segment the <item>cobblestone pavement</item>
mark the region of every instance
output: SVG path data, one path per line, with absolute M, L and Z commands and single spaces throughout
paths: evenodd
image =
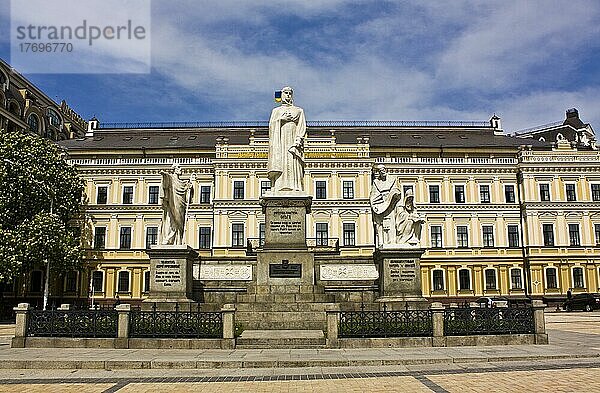
M 269 368 L 141 369 L 108 370 L 104 369 L 0 369 L 0 392 L 153 392 L 261 392 L 461 392 L 600 392 L 600 357 L 591 355 L 600 351 L 600 312 L 588 313 L 551 313 L 547 315 L 547 325 L 551 346 L 472 347 L 427 349 L 442 359 L 452 358 L 450 362 L 429 358 L 423 363 L 334 367 L 317 367 L 288 368 L 274 367 Z M 356 359 L 388 356 L 391 350 L 379 349 L 354 353 Z M 43 356 L 43 352 L 12 351 L 0 342 L 0 358 L 16 353 L 20 356 Z M 288 350 L 287 357 L 302 357 L 311 354 L 308 350 Z M 165 350 L 162 354 L 166 361 L 183 353 Z M 569 358 L 552 359 L 552 351 L 573 355 Z M 140 351 L 122 352 L 114 351 L 115 355 L 127 358 Z M 502 360 L 501 355 L 513 355 L 510 361 Z M 538 352 L 545 356 L 531 357 L 526 356 Z M 85 355 L 94 356 L 94 350 L 88 349 Z M 186 354 L 198 356 L 194 351 L 188 350 Z M 413 351 L 406 351 L 407 356 L 414 356 Z M 269 356 L 269 349 L 261 356 Z M 487 361 L 479 356 L 488 356 Z M 255 351 L 257 357 L 262 351 Z M 495 356 L 494 362 L 488 359 Z

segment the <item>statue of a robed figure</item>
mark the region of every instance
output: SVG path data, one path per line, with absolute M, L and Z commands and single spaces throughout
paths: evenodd
M 161 171 L 162 177 L 162 182 L 161 186 L 162 192 L 162 203 L 163 217 L 161 231 L 161 239 L 160 244 L 167 245 L 182 245 L 184 241 L 185 224 L 188 206 L 189 206 L 193 197 L 193 174 L 190 182 L 181 178 L 181 169 L 179 165 L 174 164 L 169 171 Z
M 268 166 L 268 176 L 271 181 L 271 195 L 299 194 L 304 192 L 303 180 L 305 163 L 304 158 L 304 140 L 306 136 L 306 122 L 303 109 L 293 104 L 293 91 L 291 87 L 284 87 L 281 94 L 282 102 L 281 106 L 273 108 L 269 122 L 269 143 Z

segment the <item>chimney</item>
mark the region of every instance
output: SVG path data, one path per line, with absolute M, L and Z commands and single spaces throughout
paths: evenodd
M 580 120 L 578 110 L 575 108 L 571 108 L 566 110 L 566 118 L 563 124 L 564 125 L 570 125 L 575 128 L 578 129 L 582 128 L 586 125 Z
M 490 124 L 491 126 L 494 130 L 494 134 L 497 135 L 502 135 L 503 133 L 501 121 L 501 120 L 502 119 L 495 114 L 490 118 Z
M 84 135 L 87 137 L 93 137 L 94 131 L 95 129 L 96 131 L 99 127 L 99 120 L 94 116 L 93 118 L 88 121 L 86 134 Z

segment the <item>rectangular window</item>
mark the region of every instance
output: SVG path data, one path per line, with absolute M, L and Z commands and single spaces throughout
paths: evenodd
M 465 203 L 465 190 L 463 185 L 455 185 L 454 189 L 455 197 L 455 202 L 458 203 Z
M 158 227 L 147 227 L 146 230 L 146 248 L 149 249 L 153 245 L 159 244 L 158 243 Z
M 480 185 L 480 199 L 481 203 L 490 203 L 490 190 L 489 185 Z
M 204 203 L 210 203 L 211 186 L 207 185 L 205 185 L 200 187 L 200 203 L 206 204 Z
M 260 195 L 262 196 L 264 195 L 271 190 L 271 181 L 269 180 L 262 180 L 260 184 Z
M 102 250 L 105 248 L 106 232 L 106 227 L 95 227 L 94 236 L 94 241 L 93 248 L 98 250 Z
M 149 186 L 148 191 L 149 189 L 149 194 L 148 203 L 151 204 L 158 204 L 159 202 L 159 186 Z
M 430 230 L 431 234 L 431 247 L 434 248 L 442 248 L 442 227 L 440 226 L 431 226 Z
M 515 190 L 514 185 L 506 185 L 504 186 L 505 196 L 505 202 L 508 203 L 515 203 L 516 199 L 515 194 Z
M 584 268 L 578 267 L 574 267 L 573 270 L 573 287 L 576 288 L 585 288 L 584 282 L 583 269 Z
M 316 193 L 315 198 L 318 199 L 326 199 L 326 181 L 316 181 L 315 184 L 316 189 Z
M 343 223 L 343 238 L 344 246 L 354 246 L 355 244 L 355 224 L 353 223 Z
M 550 188 L 549 184 L 540 184 L 539 186 L 540 196 L 540 200 L 543 201 L 550 201 Z
M 444 290 L 444 277 L 443 270 L 437 269 L 432 271 L 433 279 L 433 290 L 436 291 L 440 291 Z
M 511 282 L 511 288 L 514 289 L 522 289 L 522 278 L 521 269 L 517 268 L 515 268 L 510 270 Z
M 260 223 L 259 226 L 259 244 L 261 247 L 264 246 L 266 234 L 266 227 L 265 223 Z
M 232 246 L 235 247 L 244 247 L 244 224 L 238 224 L 240 223 L 236 224 L 232 224 Z
M 210 249 L 211 247 L 211 227 L 200 227 L 199 230 L 199 248 L 202 249 Z
M 342 192 L 343 196 L 343 199 L 354 199 L 354 182 L 350 180 L 344 180 L 343 183 L 343 188 Z
M 485 272 L 485 282 L 486 290 L 495 290 L 497 289 L 496 276 L 496 270 L 494 269 L 486 269 Z
M 413 185 L 403 185 L 403 195 L 406 195 L 409 190 L 414 194 L 414 190 Z
M 106 186 L 99 186 L 97 189 L 97 198 L 96 203 L 99 204 L 107 204 L 107 199 L 108 187 Z
M 600 224 L 594 224 L 595 242 L 595 243 L 597 246 L 600 245 Z
M 123 189 L 123 204 L 133 204 L 133 191 L 134 187 L 132 186 L 124 186 Z
M 151 271 L 147 270 L 145 271 L 144 272 L 144 284 L 143 291 L 144 293 L 148 293 L 150 290 L 150 272 Z
M 553 225 L 551 224 L 543 224 L 543 234 L 544 246 L 554 246 L 554 242 Z
M 517 225 L 508 225 L 508 245 L 513 248 L 515 247 L 519 247 L 519 230 Z
M 233 198 L 234 199 L 244 199 L 244 181 L 234 181 Z
M 591 187 L 592 200 L 597 202 L 600 201 L 600 184 L 592 184 Z
M 129 286 L 130 276 L 129 271 L 119 271 L 118 275 L 118 279 L 117 292 L 122 293 L 128 293 L 129 291 Z
M 78 275 L 76 271 L 70 271 L 66 273 L 65 278 L 65 292 L 68 293 L 75 293 L 77 290 L 77 279 Z
M 546 288 L 549 289 L 556 289 L 558 288 L 557 283 L 557 269 L 552 267 L 550 267 L 545 270 L 546 275 Z
M 456 230 L 457 232 L 457 247 L 462 248 L 467 248 L 468 246 L 468 233 L 467 226 L 457 226 Z
M 328 244 L 328 224 L 326 223 L 316 223 L 316 245 L 319 246 L 327 246 Z
M 459 290 L 470 290 L 471 288 L 471 283 L 470 270 L 466 269 L 460 269 L 459 272 Z
M 483 247 L 494 247 L 494 239 L 493 226 L 482 226 Z
M 131 247 L 131 227 L 121 227 L 120 230 L 120 249 L 130 249 Z
M 572 184 L 567 184 L 565 185 L 566 199 L 568 201 L 576 201 L 576 197 L 575 184 L 570 183 Z
M 104 291 L 104 275 L 102 271 L 97 270 L 92 272 L 92 288 L 93 292 L 98 293 L 103 293 Z
M 568 224 L 569 235 L 570 245 L 573 246 L 580 246 L 580 240 L 579 225 L 577 224 Z
M 440 203 L 440 189 L 439 185 L 429 185 L 429 197 L 430 203 Z

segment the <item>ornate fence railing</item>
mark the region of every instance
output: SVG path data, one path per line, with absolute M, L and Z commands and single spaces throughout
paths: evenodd
M 108 338 L 113 338 L 117 337 L 117 328 L 118 314 L 116 310 L 96 309 L 89 310 L 31 310 L 27 327 L 27 336 L 34 337 L 69 337 Z
M 222 316 L 221 312 L 204 312 L 197 310 L 182 311 L 177 307 L 172 311 L 158 311 L 155 306 L 152 311 L 132 310 L 130 314 L 129 337 L 136 338 L 222 338 L 223 334 L 223 329 Z
M 534 333 L 535 329 L 534 318 L 534 311 L 532 307 L 521 307 L 517 308 L 454 308 L 444 310 L 444 336 L 477 335 L 512 334 L 529 334 Z
M 339 332 L 339 337 L 345 338 L 368 337 L 428 337 L 433 335 L 433 327 L 432 312 L 428 310 L 407 310 L 403 311 L 348 311 L 340 313 Z

